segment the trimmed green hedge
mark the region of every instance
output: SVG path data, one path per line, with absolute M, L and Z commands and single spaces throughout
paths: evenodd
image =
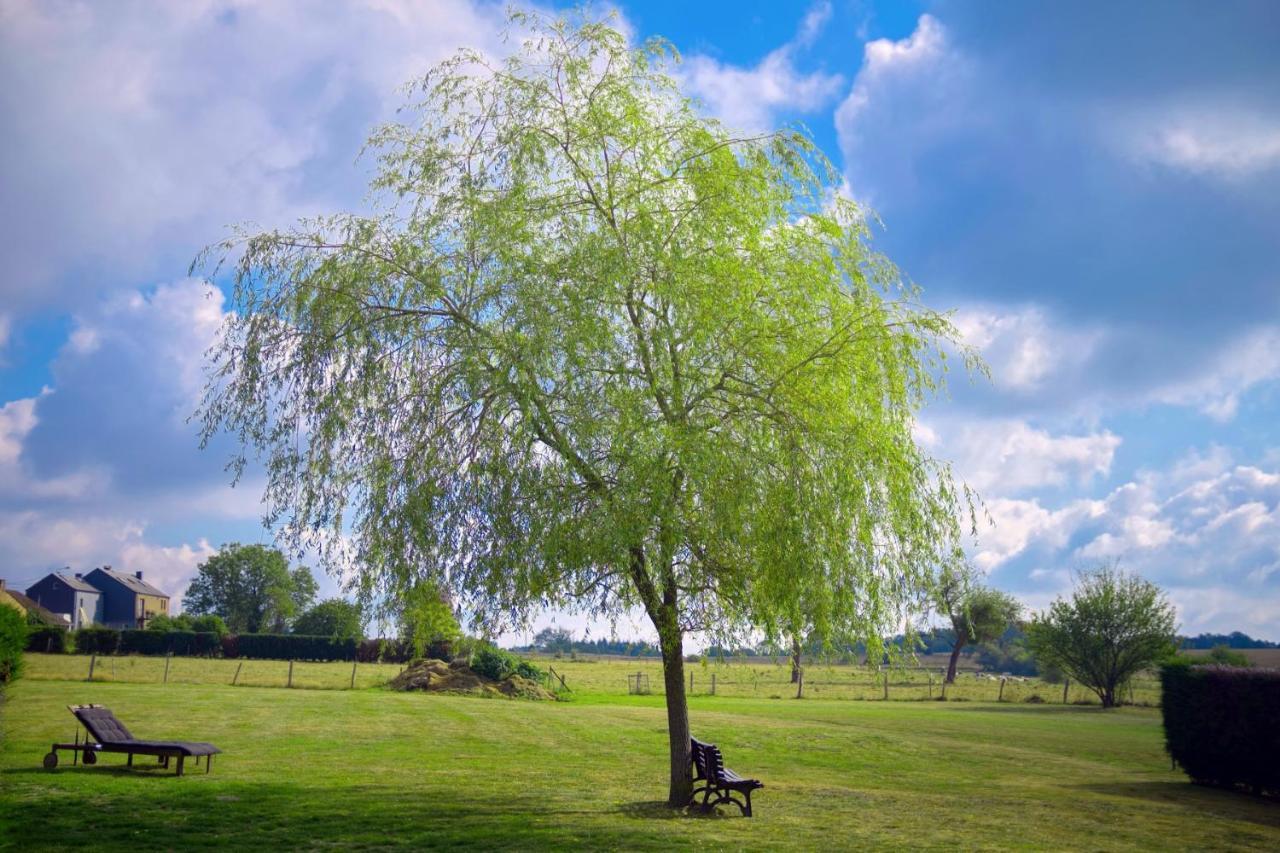
M 1196 666 L 1176 661 L 1161 668 L 1162 710 L 1168 753 L 1198 783 L 1226 786 L 1244 785 L 1259 793 L 1264 790 L 1280 792 L 1280 669 L 1248 669 L 1219 665 Z
M 187 631 L 125 630 L 120 632 L 119 652 L 126 654 L 159 655 L 171 654 L 181 656 L 210 656 L 221 651 L 220 639 L 216 633 Z
M 354 639 L 335 639 L 324 637 L 298 635 L 242 634 L 236 636 L 233 645 L 223 641 L 223 652 L 225 656 L 253 659 L 281 659 L 327 661 L 348 661 L 355 660 L 358 642 Z
M 26 651 L 30 652 L 51 653 L 63 653 L 69 650 L 70 645 L 68 632 L 66 629 L 52 626 L 42 626 L 31 629 L 27 638 Z
M 120 641 L 120 631 L 113 629 L 101 627 L 90 627 L 81 629 L 75 632 L 74 640 L 76 652 L 83 654 L 113 654 L 118 650 Z

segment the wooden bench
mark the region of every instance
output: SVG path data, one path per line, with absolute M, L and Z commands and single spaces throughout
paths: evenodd
M 765 786 L 760 781 L 742 777 L 724 765 L 722 753 L 717 746 L 691 738 L 691 760 L 695 773 L 694 780 L 693 803 L 699 805 L 705 810 L 713 809 L 718 804 L 731 803 L 737 806 L 745 817 L 752 817 L 751 792 Z M 741 794 L 741 799 L 735 798 L 734 794 Z

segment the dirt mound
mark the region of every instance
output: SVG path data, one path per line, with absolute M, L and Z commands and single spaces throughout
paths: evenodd
M 434 659 L 417 660 L 389 682 L 389 686 L 397 690 L 407 691 L 414 690 L 545 700 L 554 700 L 556 696 L 536 682 L 518 675 L 512 675 L 500 681 L 495 681 L 472 671 L 465 661 L 457 660 L 450 663 Z

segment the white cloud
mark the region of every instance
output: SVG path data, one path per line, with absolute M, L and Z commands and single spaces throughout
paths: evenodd
M 1122 438 L 1106 430 L 1079 435 L 1055 435 L 1016 419 L 989 420 L 955 420 L 929 425 L 919 437 L 933 439 L 933 452 L 952 461 L 957 475 L 981 494 L 998 492 L 1001 497 L 1009 497 L 1026 490 L 1069 485 L 1085 485 L 1096 476 L 1107 476 Z
M 831 15 L 830 3 L 819 3 L 810 9 L 803 20 L 796 39 L 771 52 L 753 68 L 734 66 L 704 55 L 691 56 L 676 70 L 687 89 L 703 101 L 711 113 L 735 128 L 750 131 L 766 131 L 774 128 L 777 114 L 783 111 L 812 112 L 824 106 L 837 96 L 844 83 L 842 75 L 819 72 L 804 74 L 795 67 L 796 48 L 811 44 Z
M 369 129 L 402 102 L 399 87 L 462 45 L 500 51 L 502 5 L 451 0 L 429 3 L 370 0 L 326 6 L 323 12 L 303 0 L 257 3 L 217 0 L 139 5 L 5 3 L 0 28 L 0 107 L 7 117 L 0 181 L 7 197 L 0 220 L 7 236 L 6 273 L 0 292 L 17 310 L 66 298 L 69 289 L 95 288 L 101 276 L 70 274 L 107 266 L 116 277 L 167 276 L 185 265 L 200 247 L 223 236 L 226 224 L 249 220 L 267 226 L 290 221 L 302 213 L 360 203 L 365 177 L 351 165 Z
M 1019 500 L 997 498 L 986 503 L 996 525 L 991 531 L 983 531 L 973 560 L 987 572 L 1016 564 L 1027 570 L 1028 592 L 1043 597 L 1068 591 L 1067 570 L 1113 559 L 1170 590 L 1188 627 L 1198 630 L 1242 630 L 1275 640 L 1275 614 L 1280 611 L 1280 593 L 1274 582 L 1280 563 L 1280 472 L 1232 463 L 1228 454 L 1215 447 L 1205 454 L 1192 454 L 1163 471 L 1145 471 L 1101 500 L 1071 500 L 1058 509 L 1046 508 L 1038 498 Z
M 1194 406 L 1213 419 L 1222 422 L 1230 421 L 1235 417 L 1241 395 L 1260 383 L 1280 378 L 1280 326 L 1268 325 L 1245 332 L 1229 343 L 1212 358 L 1200 365 L 1193 374 L 1155 388 L 1148 397 L 1152 402 Z
M 1181 110 L 1179 115 L 1144 119 L 1150 126 L 1136 129 L 1127 125 L 1123 137 L 1132 155 L 1140 160 L 1196 174 L 1230 180 L 1240 180 L 1262 172 L 1280 168 L 1280 123 L 1257 112 L 1229 112 L 1215 108 Z
M 911 35 L 902 40 L 876 39 L 865 44 L 863 62 L 849 93 L 836 111 L 836 123 L 842 146 L 847 152 L 857 134 L 860 121 L 873 102 L 892 99 L 894 89 L 901 86 L 916 87 L 924 76 L 941 82 L 954 71 L 959 61 L 955 56 L 949 56 L 945 30 L 937 19 L 927 13 L 918 18 L 917 26 Z
M 1075 329 L 1053 322 L 1040 307 L 999 308 L 991 306 L 969 306 L 956 311 L 953 321 L 966 343 L 979 350 L 991 369 L 995 386 L 1018 392 L 1034 391 L 1063 371 L 1080 367 L 1094 354 L 1104 334 L 1098 329 Z

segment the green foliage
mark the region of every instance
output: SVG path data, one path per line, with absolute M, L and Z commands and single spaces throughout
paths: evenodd
M 230 543 L 222 546 L 218 552 L 198 567 L 196 576 L 184 597 L 184 609 L 191 615 L 214 614 L 224 620 L 226 628 L 234 632 L 254 633 L 267 630 L 283 631 L 297 614 L 308 606 L 316 593 L 316 583 L 306 566 L 290 570 L 285 555 L 278 550 L 257 544 L 249 545 Z
M 0 605 L 0 684 L 6 683 L 20 677 L 23 665 L 22 654 L 27 644 L 29 629 L 25 616 L 15 608 L 5 605 Z
M 1229 648 L 1224 645 L 1217 645 L 1212 648 L 1207 656 L 1207 661 L 1216 664 L 1240 667 L 1247 667 L 1251 666 L 1249 659 L 1242 653 Z
M 202 633 L 212 633 L 220 639 L 228 633 L 228 628 L 223 618 L 215 614 L 194 615 L 189 613 L 183 613 L 173 617 L 163 614 L 155 616 L 147 623 L 146 630 L 165 633 L 175 631 L 180 631 Z
M 95 626 L 78 629 L 74 634 L 74 644 L 77 652 L 83 654 L 113 654 L 117 651 L 120 641 L 120 631 L 108 628 Z
M 937 388 L 954 347 L 973 363 L 946 316 L 921 308 L 918 294 L 868 243 L 872 218 L 841 192 L 841 175 L 801 130 L 742 135 L 707 117 L 681 92 L 662 42 L 633 48 L 618 29 L 591 19 L 552 20 L 518 15 L 514 52 L 498 66 L 476 51 L 461 51 L 420 81 L 402 122 L 381 128 L 369 140 L 378 157 L 373 214 L 320 217 L 281 232 L 238 233 L 195 264 L 213 273 L 224 258 L 233 263 L 233 308 L 200 412 L 205 440 L 226 429 L 246 445 L 232 465 L 241 472 L 252 447 L 267 459 L 266 511 L 296 546 L 317 545 L 326 564 L 355 570 L 361 596 L 396 596 L 423 580 L 450 587 L 481 628 L 500 628 L 548 604 L 608 615 L 643 608 L 654 625 L 668 666 L 679 676 L 687 630 L 735 641 L 756 627 L 773 637 L 800 623 L 817 638 L 860 636 L 875 647 L 932 589 L 937 567 L 955 562 L 967 492 L 913 441 L 914 413 Z M 686 743 L 684 696 L 672 693 L 673 744 Z
M 1197 782 L 1229 786 L 1243 784 L 1258 792 L 1269 790 L 1280 793 L 1280 739 L 1277 735 L 1277 723 L 1280 719 L 1280 671 L 1216 665 L 1193 666 L 1177 661 L 1161 668 L 1162 708 L 1167 750 L 1175 761 Z
M 1084 573 L 1077 579 L 1071 600 L 1058 599 L 1044 612 L 1036 615 L 1028 630 L 1029 644 L 1038 660 L 1058 667 L 1073 679 L 1094 691 L 1106 707 L 1113 707 L 1119 700 L 1119 688 L 1138 672 L 1166 659 L 1175 652 L 1175 610 L 1157 586 L 1137 576 L 1122 572 L 1113 564 L 1104 564 L 1095 570 Z
M 950 568 L 944 572 L 936 592 L 936 606 L 951 621 L 953 641 L 946 680 L 954 683 L 959 655 L 963 647 L 971 643 L 989 643 L 1001 637 L 1021 613 L 1021 604 L 1010 595 L 986 586 L 980 582 L 981 574 L 970 565 L 964 564 Z
M 413 648 L 415 657 L 429 656 L 428 652 L 431 647 L 446 648 L 455 643 L 462 637 L 462 632 L 446 594 L 437 584 L 430 582 L 415 582 L 402 589 L 396 597 L 395 609 L 400 623 L 402 639 Z
M 153 630 L 149 627 L 144 630 L 124 630 L 119 632 L 118 652 L 125 654 L 193 656 L 211 656 L 221 652 L 221 637 L 213 632 L 200 632 L 179 629 L 163 631 Z
M 253 659 L 305 660 L 322 661 L 350 661 L 356 658 L 358 642 L 355 638 L 335 638 L 315 636 L 264 634 L 240 634 L 235 636 L 234 645 L 223 642 L 223 656 Z
M 334 598 L 321 601 L 300 615 L 293 624 L 292 633 L 316 636 L 325 636 L 337 639 L 351 639 L 360 640 L 363 636 L 363 618 L 360 606 L 344 599 Z
M 472 670 L 491 679 L 499 681 L 514 674 L 535 680 L 540 680 L 546 676 L 541 669 L 511 653 L 486 642 L 480 645 L 471 655 L 470 664 Z
M 32 628 L 28 625 L 29 629 L 26 645 L 26 651 L 49 653 L 62 653 L 70 650 L 69 635 L 67 629 L 59 627 L 43 626 Z

